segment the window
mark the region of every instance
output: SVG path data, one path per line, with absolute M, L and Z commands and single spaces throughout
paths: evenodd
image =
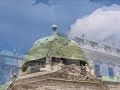
M 100 68 L 100 65 L 95 65 L 95 73 L 96 77 L 98 77 Z
M 113 68 L 108 68 L 109 76 L 110 77 L 114 77 Z

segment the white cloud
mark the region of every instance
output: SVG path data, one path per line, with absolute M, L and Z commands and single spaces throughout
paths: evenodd
M 107 7 L 105 6 L 94 11 L 91 15 L 81 18 L 77 19 L 75 23 L 71 25 L 71 27 L 70 34 L 68 35 L 75 37 L 75 36 L 79 36 L 83 34 L 85 34 L 87 38 L 89 38 L 93 40 L 101 41 L 105 41 L 106 40 L 112 43 L 112 42 L 117 43 L 115 42 L 120 42 L 119 39 L 120 41 L 120 7 L 119 5 L 115 5 L 115 4 L 109 7 Z

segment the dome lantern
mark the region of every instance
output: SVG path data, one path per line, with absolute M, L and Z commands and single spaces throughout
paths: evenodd
M 52 31 L 53 35 L 56 35 L 57 33 L 57 26 L 58 25 L 54 24 L 52 26 Z

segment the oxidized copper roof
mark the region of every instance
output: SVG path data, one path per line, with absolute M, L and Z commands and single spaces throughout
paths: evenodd
M 85 55 L 83 51 L 75 42 L 71 40 L 67 37 L 59 35 L 53 35 L 51 36 L 50 36 L 37 40 L 33 45 L 31 49 L 30 49 L 25 57 L 24 63 L 28 63 L 27 62 L 36 60 L 44 58 L 48 55 L 52 56 L 50 57 L 63 58 L 67 59 L 82 60 L 86 60 Z

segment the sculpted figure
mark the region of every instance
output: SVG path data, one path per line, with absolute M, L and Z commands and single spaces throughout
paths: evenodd
M 22 62 L 21 58 L 19 58 L 18 63 L 18 76 L 21 76 L 22 74 Z
M 10 84 L 13 80 L 14 78 L 13 75 L 12 65 L 10 68 Z
M 64 65 L 62 60 L 60 60 L 60 63 L 58 65 L 58 70 L 62 69 Z
M 46 61 L 46 67 L 44 68 L 48 71 L 51 71 L 52 69 L 51 65 L 52 59 L 49 54 L 48 56 L 47 54 Z
M 88 73 L 90 71 L 89 68 L 88 64 L 85 64 L 85 68 Z

